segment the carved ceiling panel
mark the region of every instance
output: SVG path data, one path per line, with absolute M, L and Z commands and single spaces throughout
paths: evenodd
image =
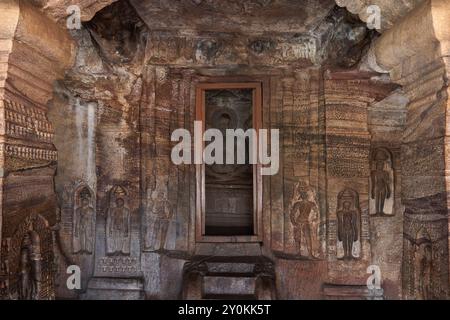
M 225 32 L 244 32 L 250 34 L 258 34 L 270 32 L 287 32 L 300 33 L 305 32 L 314 27 L 324 19 L 335 4 L 333 0 L 313 0 L 289 1 L 285 0 L 277 1 L 270 0 L 232 1 L 211 0 L 195 1 L 177 1 L 171 0 L 162 2 L 157 0 L 140 1 L 134 0 L 130 2 L 151 30 L 179 30 L 185 32 L 190 32 L 195 30 Z
M 179 28 L 186 24 L 189 20 L 203 16 L 199 21 L 199 25 L 203 28 L 208 25 L 215 29 L 219 29 L 226 24 L 230 28 L 242 28 L 265 32 L 267 28 L 282 28 L 289 25 L 293 32 L 304 32 L 306 28 L 321 20 L 333 6 L 334 2 L 354 14 L 358 14 L 363 21 L 367 20 L 367 8 L 371 5 L 379 6 L 382 14 L 381 31 L 389 29 L 399 20 L 418 5 L 424 2 L 424 0 L 404 0 L 400 1 L 382 0 L 322 0 L 318 1 L 310 0 L 288 1 L 260 0 L 244 1 L 229 1 L 226 7 L 221 0 L 189 0 L 185 1 L 175 9 L 173 4 L 178 1 L 133 0 L 133 5 L 142 11 L 143 15 L 148 15 L 145 19 L 153 26 L 169 28 Z M 118 0 L 30 0 L 41 8 L 45 13 L 55 21 L 61 21 L 68 16 L 67 9 L 70 5 L 80 5 L 83 22 L 91 20 L 96 13 Z M 169 8 L 173 10 L 168 15 L 167 21 L 151 21 L 151 16 Z M 264 16 L 264 25 L 249 23 L 253 20 L 250 17 L 259 17 Z M 247 18 L 245 23 L 241 20 L 243 16 Z M 180 12 L 183 12 L 183 19 L 180 19 Z M 217 15 L 212 14 L 217 9 Z M 186 15 L 186 11 L 191 13 Z

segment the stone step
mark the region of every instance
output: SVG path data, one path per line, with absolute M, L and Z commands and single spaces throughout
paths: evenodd
M 141 300 L 145 299 L 143 279 L 139 278 L 111 278 L 95 277 L 89 280 L 87 291 L 81 298 L 85 300 Z
M 203 276 L 203 293 L 205 298 L 213 296 L 254 296 L 256 289 L 256 277 L 247 277 L 225 276 Z
M 276 296 L 275 287 L 275 279 L 273 262 L 266 258 L 261 256 L 257 257 L 251 256 L 244 257 L 240 256 L 233 256 L 229 257 L 221 256 L 198 256 L 191 261 L 186 263 L 184 267 L 183 299 L 238 299 L 242 300 L 251 299 L 271 299 Z

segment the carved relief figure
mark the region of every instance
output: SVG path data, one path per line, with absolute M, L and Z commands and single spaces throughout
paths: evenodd
M 6 246 L 9 248 L 5 257 L 5 251 L 2 251 L 2 259 L 7 259 L 7 269 L 9 273 L 9 279 L 7 284 L 10 290 L 6 292 L 11 299 L 40 299 L 51 300 L 55 298 L 55 280 L 54 239 L 49 222 L 39 214 L 30 214 L 18 225 L 12 237 L 7 239 Z
M 10 238 L 6 238 L 1 241 L 1 254 L 2 258 L 0 261 L 0 300 L 5 299 L 9 296 L 10 292 L 9 283 L 9 276 L 10 272 L 9 267 L 8 257 L 10 249 Z
M 93 250 L 94 224 L 94 217 L 95 213 L 93 205 L 93 197 L 92 193 L 88 187 L 84 187 L 79 191 L 75 193 L 75 202 L 73 236 L 73 249 L 74 253 L 87 254 L 92 254 Z
M 130 255 L 131 230 L 131 216 L 129 208 L 126 206 L 127 192 L 123 187 L 117 186 L 112 188 L 110 195 L 110 207 L 107 214 L 106 232 L 107 254 L 112 255 L 119 254 Z
M 151 204 L 150 208 L 153 219 L 153 227 L 151 231 L 149 242 L 149 247 L 155 250 L 163 250 L 166 245 L 167 237 L 169 226 L 173 216 L 173 212 L 172 210 L 166 194 L 164 191 L 158 188 L 151 193 Z
M 36 290 L 34 281 L 32 279 L 32 266 L 30 256 L 29 248 L 25 247 L 21 249 L 20 258 L 20 282 L 18 291 L 20 300 L 32 300 L 35 295 Z
M 373 153 L 372 159 L 371 184 L 371 213 L 378 215 L 390 215 L 393 211 L 393 201 L 387 201 L 391 198 L 393 191 L 393 181 L 392 158 L 389 151 L 383 148 L 378 148 Z
M 432 294 L 432 276 L 433 272 L 432 259 L 432 243 L 428 234 L 427 235 L 423 228 L 418 233 L 415 245 L 414 260 L 415 279 L 416 285 L 415 284 L 416 297 L 420 300 L 424 300 L 433 299 Z
M 315 201 L 314 197 L 310 197 L 307 191 L 302 189 L 301 185 L 299 182 L 294 189 L 294 194 L 290 209 L 290 220 L 294 228 L 294 236 L 299 252 L 301 251 L 302 239 L 306 242 L 309 257 L 317 257 L 316 247 L 320 248 L 318 229 L 320 223 L 319 214 L 319 209 Z
M 338 196 L 338 209 L 337 213 L 338 227 L 338 240 L 342 242 L 344 253 L 343 260 L 354 259 L 353 252 L 354 243 L 359 240 L 360 227 L 359 229 L 360 214 L 358 196 L 356 192 L 347 188 L 346 190 L 340 192 Z
M 35 233 L 30 233 L 25 235 L 20 252 L 19 269 L 20 274 L 19 275 L 18 298 L 21 300 L 35 300 L 39 299 L 39 289 L 41 265 L 40 244 L 38 235 Z

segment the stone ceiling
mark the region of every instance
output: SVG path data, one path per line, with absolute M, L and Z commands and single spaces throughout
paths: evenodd
M 192 0 L 184 1 L 170 0 L 166 1 L 152 0 L 143 1 L 139 0 L 131 0 L 130 3 L 135 7 L 136 11 L 151 30 L 177 30 L 185 32 L 194 32 L 198 30 L 214 32 L 242 32 L 248 34 L 255 34 L 281 32 L 304 33 L 315 27 L 325 18 L 335 5 L 334 0 L 302 0 L 298 1 L 286 0 L 251 0 L 247 1 L 235 0 Z
M 359 15 L 364 22 L 367 18 L 367 7 L 372 4 L 380 6 L 382 16 L 382 21 L 381 31 L 388 29 L 410 11 L 426 0 L 334 0 L 338 5 L 346 8 L 351 12 Z M 118 0 L 30 0 L 42 8 L 43 11 L 54 20 L 61 22 L 67 15 L 66 8 L 71 5 L 80 5 L 83 21 L 88 21 L 100 10 Z M 312 12 L 317 12 L 317 9 L 323 8 L 327 8 L 333 0 L 322 0 L 318 1 L 308 0 L 299 0 L 297 1 L 287 1 L 289 4 L 289 11 L 293 8 L 301 8 L 288 13 L 291 15 L 308 16 L 307 22 L 301 20 L 301 24 L 307 25 L 314 22 L 315 18 L 308 14 Z M 221 3 L 225 1 L 203 0 L 186 0 L 184 6 L 193 8 L 196 6 L 207 8 L 212 2 Z M 258 1 L 254 0 L 249 2 L 255 5 L 271 5 L 278 8 L 277 15 L 267 18 L 275 20 L 283 10 L 277 5 L 281 1 L 261 0 Z M 133 3 L 140 8 L 149 9 L 154 0 L 145 1 L 139 0 L 133 0 Z M 232 11 L 235 6 L 231 6 L 226 12 L 223 17 L 233 13 Z M 168 14 L 177 16 L 177 12 L 171 12 Z M 239 3 L 239 1 L 230 1 L 233 3 Z M 155 10 L 161 10 L 157 6 Z M 217 27 L 223 26 L 218 23 Z M 297 23 L 292 26 L 295 28 Z M 226 19 L 220 22 L 224 23 Z M 177 23 L 182 23 L 182 20 Z M 221 10 L 226 9 L 222 7 Z M 232 22 L 234 20 L 227 20 Z

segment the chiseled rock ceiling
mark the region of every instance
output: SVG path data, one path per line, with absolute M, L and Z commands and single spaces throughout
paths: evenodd
M 334 0 L 305 0 L 301 1 L 283 0 L 254 0 L 243 2 L 234 0 L 222 1 L 218 0 L 186 1 L 169 0 L 164 2 L 155 0 L 122 0 L 102 10 L 86 26 L 96 42 L 116 41 L 118 51 L 126 50 L 129 44 L 123 44 L 123 39 L 118 39 L 125 31 L 127 37 L 131 34 L 136 35 L 136 24 L 141 31 L 144 26 L 151 33 L 145 37 L 152 39 L 151 44 L 163 41 L 170 51 L 172 41 L 177 49 L 171 62 L 170 52 L 166 52 L 166 58 L 160 61 L 155 57 L 152 62 L 168 64 L 174 63 L 181 64 L 184 57 L 192 57 L 191 48 L 200 47 L 200 59 L 203 54 L 209 65 L 232 64 L 257 64 L 275 65 L 296 63 L 301 66 L 331 64 L 349 68 L 358 61 L 364 48 L 374 36 L 358 18 L 335 6 Z M 197 61 L 199 52 L 193 53 Z M 214 54 L 217 59 L 210 59 Z M 216 54 L 219 50 L 222 54 Z
M 128 109 L 139 97 L 140 76 L 146 64 L 195 68 L 229 66 L 301 68 L 317 65 L 332 65 L 347 68 L 356 65 L 376 32 L 369 31 L 363 23 L 343 9 L 336 7 L 333 0 L 306 0 L 302 1 L 282 0 L 272 1 L 254 0 L 245 2 L 229 0 L 225 9 L 219 6 L 220 0 L 205 0 L 198 4 L 190 0 L 181 2 L 176 0 L 158 1 L 120 0 L 98 12 L 94 18 L 84 24 L 82 30 L 72 33 L 78 45 L 78 51 L 75 66 L 67 73 L 64 83 L 77 96 L 85 100 L 96 99 L 116 109 Z M 263 22 L 273 19 L 274 23 L 267 23 L 267 29 L 263 30 Z M 246 19 L 255 22 L 246 25 Z M 169 21 L 177 21 L 172 26 Z
M 260 34 L 266 32 L 283 32 L 302 33 L 307 31 L 321 22 L 335 5 L 334 0 L 303 0 L 299 1 L 285 0 L 250 0 L 246 1 L 234 0 L 199 0 L 177 1 L 171 0 L 167 1 L 151 0 L 144 1 L 138 0 L 129 0 L 139 15 L 152 30 L 182 30 L 186 32 L 198 30 L 217 32 L 244 32 L 248 34 Z
M 367 8 L 370 4 L 379 6 L 382 14 L 382 27 L 381 31 L 391 28 L 398 20 L 425 0 L 334 0 L 294 0 L 289 2 L 289 11 L 291 15 L 303 14 L 304 17 L 310 13 L 320 11 L 335 2 L 340 6 L 345 7 L 353 14 L 358 14 L 364 22 L 367 17 Z M 89 21 L 98 11 L 118 0 L 30 0 L 42 8 L 45 13 L 56 21 L 62 21 L 67 15 L 66 8 L 71 5 L 79 5 L 81 9 L 83 21 Z M 270 19 L 275 19 L 283 9 L 277 4 L 284 1 L 271 0 L 235 1 L 228 1 L 235 4 L 234 6 L 224 5 L 225 0 L 220 1 L 216 0 L 185 0 L 183 7 L 200 8 L 208 10 L 213 2 L 219 3 L 221 10 L 225 10 L 225 15 L 231 13 L 238 8 L 238 10 L 246 10 L 250 11 L 254 10 L 258 11 L 263 5 L 278 7 L 274 12 L 274 16 L 266 17 Z M 145 1 L 141 0 L 133 0 L 134 4 L 140 7 L 145 7 L 149 8 L 149 4 L 154 3 L 154 0 Z M 305 25 L 314 21 L 315 17 L 309 16 L 307 22 L 303 21 L 301 23 Z M 239 3 L 250 3 L 245 6 Z M 155 1 L 167 3 L 171 1 Z M 170 15 L 176 15 L 178 12 L 174 12 Z M 300 7 L 300 10 L 294 9 Z

